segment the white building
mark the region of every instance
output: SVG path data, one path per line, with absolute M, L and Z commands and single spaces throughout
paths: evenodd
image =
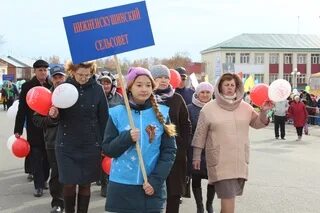
M 301 88 L 306 85 L 311 74 L 320 72 L 320 35 L 283 34 L 242 34 L 207 49 L 201 51 L 202 61 L 205 65 L 205 71 L 209 77 L 209 81 L 213 83 L 218 76 L 225 72 L 243 73 L 243 77 L 246 78 L 250 75 L 254 75 L 255 80 L 261 83 L 263 82 L 268 84 L 276 79 L 281 78 L 285 79 Z

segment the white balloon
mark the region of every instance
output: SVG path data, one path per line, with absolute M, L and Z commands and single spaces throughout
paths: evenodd
M 17 101 L 14 101 L 12 106 L 17 106 L 18 108 L 19 104 L 19 100 L 15 100 Z
M 12 135 L 8 138 L 7 143 L 7 147 L 9 151 L 12 151 L 12 147 L 14 142 L 15 142 L 16 138 L 15 135 Z
M 18 104 L 14 104 L 10 107 L 9 108 L 6 115 L 7 115 L 7 117 L 13 120 L 15 119 L 18 111 Z
M 300 94 L 298 93 L 300 92 L 296 89 L 293 89 L 293 92 L 292 93 L 296 95 Z
M 52 101 L 53 105 L 59 108 L 66 109 L 64 108 L 68 108 L 72 106 L 77 102 L 79 94 L 78 93 L 78 89 L 77 91 L 76 87 L 71 84 L 67 83 L 64 83 L 60 85 L 53 91 L 52 97 Z
M 289 82 L 283 79 L 277 79 L 270 84 L 268 92 L 269 99 L 275 102 L 283 101 L 285 100 L 290 96 L 291 92 L 291 86 Z

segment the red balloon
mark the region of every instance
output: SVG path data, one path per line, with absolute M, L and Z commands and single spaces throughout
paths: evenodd
M 38 86 L 31 88 L 28 92 L 26 97 L 26 101 L 29 107 L 36 112 L 42 115 L 46 116 L 48 113 L 51 106 L 52 106 L 51 97 L 52 96 L 51 91 L 44 87 L 40 86 Z
M 30 150 L 30 146 L 27 140 L 24 139 L 20 137 L 16 139 L 12 146 L 12 151 L 15 156 L 19 158 L 21 158 L 25 157 L 29 154 Z
M 170 70 L 170 83 L 174 89 L 176 88 L 180 85 L 181 81 L 181 77 L 179 73 L 180 72 L 175 71 L 177 70 L 171 69 Z
M 252 101 L 254 105 L 261 107 L 265 101 L 267 101 L 269 99 L 268 96 L 268 90 L 269 86 L 266 84 L 261 83 L 256 85 L 251 89 L 250 94 L 251 101 Z
M 112 158 L 111 158 L 107 156 L 105 156 L 102 161 L 102 168 L 105 173 L 109 175 L 110 175 L 110 171 L 111 167 Z

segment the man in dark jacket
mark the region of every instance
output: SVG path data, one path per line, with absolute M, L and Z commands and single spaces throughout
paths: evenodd
M 186 105 L 188 105 L 192 103 L 192 98 L 194 91 L 193 89 L 189 88 L 186 87 L 186 82 L 188 78 L 188 76 L 185 68 L 183 67 L 179 67 L 174 70 L 178 71 L 181 77 L 181 82 L 178 88 L 176 88 L 175 92 L 181 95 L 186 103 Z
M 55 155 L 55 144 L 58 126 L 58 121 L 55 119 L 53 119 L 49 116 L 43 116 L 37 113 L 35 113 L 33 117 L 33 121 L 36 127 L 43 128 L 45 144 L 48 159 L 51 170 L 51 174 L 49 182 L 49 187 L 50 193 L 52 197 L 51 206 L 52 208 L 51 213 L 56 213 L 63 212 L 64 205 L 63 204 L 63 193 L 62 195 L 63 185 L 59 181 L 59 176 L 57 163 Z M 66 78 L 64 68 L 59 66 L 56 66 L 50 69 L 50 77 L 53 85 L 50 90 L 52 91 L 59 85 L 65 82 Z
M 45 148 L 44 137 L 42 128 L 38 128 L 33 124 L 32 119 L 34 112 L 26 103 L 26 95 L 30 89 L 36 86 L 43 86 L 50 89 L 50 85 L 47 78 L 47 69 L 49 65 L 46 61 L 42 60 L 37 60 L 33 65 L 35 76 L 29 81 L 23 84 L 21 90 L 19 101 L 19 106 L 15 122 L 14 133 L 18 139 L 23 132 L 23 128 L 26 121 L 27 139 L 31 147 L 29 156 L 29 161 L 26 160 L 25 170 L 31 167 L 32 172 L 34 179 L 34 185 L 35 189 L 34 196 L 37 197 L 41 197 L 43 194 L 43 190 L 45 187 L 46 180 L 48 179 L 49 173 L 49 166 L 46 152 Z

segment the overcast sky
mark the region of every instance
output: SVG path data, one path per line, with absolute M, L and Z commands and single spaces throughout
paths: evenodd
M 147 7 L 155 42 L 155 46 L 145 48 L 117 55 L 121 58 L 135 59 L 149 57 L 167 58 L 178 52 L 188 52 L 190 57 L 195 61 L 201 61 L 200 51 L 226 40 L 243 33 L 257 33 L 320 34 L 320 0 L 314 0 L 239 0 L 147 0 Z M 62 17 L 137 2 L 130 0 L 39 0 L 1 0 L 0 34 L 5 42 L 0 47 L 0 55 L 7 55 L 29 57 L 34 58 L 58 55 L 62 60 L 71 58 L 63 23 Z

